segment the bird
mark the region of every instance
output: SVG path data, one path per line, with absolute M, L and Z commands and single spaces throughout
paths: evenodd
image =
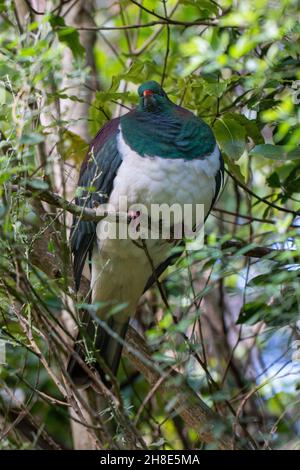
M 179 204 L 204 205 L 204 220 L 208 216 L 224 186 L 224 162 L 212 130 L 209 125 L 190 111 L 172 102 L 160 84 L 150 79 L 138 87 L 138 106 L 126 113 L 105 123 L 90 144 L 86 157 L 81 166 L 78 183 L 79 194 L 76 198 L 76 204 L 83 207 L 100 208 L 107 204 L 118 213 L 121 209 L 120 200 L 124 196 L 129 206 L 141 205 L 149 210 L 153 204 Z M 154 284 L 168 266 L 174 262 L 179 253 L 172 253 L 172 248 L 183 240 L 158 238 L 145 240 L 142 249 L 139 240 L 103 237 L 109 223 L 106 219 L 97 222 L 82 220 L 79 216 L 74 216 L 70 237 L 75 285 L 75 289 L 79 290 L 85 264 L 90 266 L 90 308 L 85 315 L 86 321 L 79 330 L 73 353 L 70 357 L 67 370 L 76 387 L 87 387 L 91 381 L 90 375 L 78 360 L 77 354 L 86 361 L 88 344 L 93 347 L 97 357 L 90 366 L 96 370 L 104 383 L 110 383 L 110 374 L 117 375 L 126 333 L 130 319 L 135 312 L 139 300 L 143 293 Z M 140 211 L 132 212 L 132 219 L 138 218 Z

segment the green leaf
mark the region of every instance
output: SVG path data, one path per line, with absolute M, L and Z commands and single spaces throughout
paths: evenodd
M 8 168 L 5 168 L 2 172 L 0 168 L 0 184 L 4 184 L 6 181 L 10 180 L 12 176 L 14 176 L 19 173 L 22 173 L 29 170 L 31 166 L 27 165 L 20 165 L 20 166 Z
M 0 88 L 0 105 L 1 105 L 5 104 L 6 100 L 6 93 L 5 88 L 1 87 Z
M 227 87 L 227 82 L 219 82 L 215 81 L 215 82 L 204 80 L 203 83 L 203 88 L 206 93 L 211 96 L 220 98 L 223 94 L 225 91 Z
M 111 117 L 111 111 L 107 103 L 99 102 L 99 100 L 96 96 L 91 105 L 88 112 L 89 113 L 88 120 L 89 131 L 91 135 L 95 135 L 98 131 Z
M 223 156 L 224 161 L 228 168 L 231 174 L 233 174 L 237 180 L 241 183 L 245 185 L 246 183 L 245 179 L 242 173 L 241 174 L 240 166 L 232 161 L 225 153 Z
M 74 58 L 82 57 L 85 52 L 84 47 L 80 44 L 79 37 L 79 33 L 74 27 L 66 26 L 63 18 L 55 15 L 51 15 L 50 19 L 50 23 L 53 29 L 56 33 L 58 37 L 59 41 L 65 43 L 71 50 L 73 54 Z
M 18 71 L 12 67 L 9 66 L 7 62 L 9 61 L 5 60 L 0 60 L 0 76 L 3 77 L 8 76 L 12 82 L 13 81 L 16 80 L 18 76 Z
M 48 294 L 48 292 L 44 297 L 44 301 L 49 308 L 52 309 L 58 310 L 62 308 L 62 300 L 58 297 L 52 294 Z
M 96 94 L 96 98 L 98 105 L 102 105 L 108 101 L 121 99 L 123 100 L 124 99 L 128 100 L 130 98 L 130 94 L 127 90 L 127 92 L 122 92 L 102 91 L 97 91 Z
M 271 188 L 280 188 L 281 186 L 281 184 L 279 176 L 277 172 L 273 172 L 266 180 L 268 184 Z
M 50 189 L 49 188 L 48 184 L 44 181 L 40 179 L 31 179 L 28 181 L 27 179 L 27 185 L 29 182 L 30 187 L 35 188 L 33 189 L 44 190 Z
M 51 240 L 53 239 L 49 240 L 47 248 L 49 249 L 47 250 L 51 253 L 54 253 L 55 251 L 55 244 L 53 240 Z
M 251 138 L 255 144 L 259 144 L 264 143 L 264 139 L 259 129 L 256 121 L 254 120 L 250 120 L 245 116 L 242 114 L 231 113 L 227 113 L 226 116 L 235 120 L 242 126 L 244 127 L 246 132 L 246 136 Z
M 23 134 L 20 140 L 21 145 L 22 144 L 31 145 L 35 145 L 44 141 L 44 137 L 42 134 L 31 132 L 33 133 Z
M 120 78 L 126 80 L 126 81 L 130 81 L 136 84 L 140 84 L 141 82 L 141 75 L 143 71 L 144 67 L 144 63 L 140 61 L 137 60 L 133 62 L 128 71 L 123 74 L 119 75 Z
M 202 14 L 201 17 L 206 17 L 209 15 L 217 14 L 218 12 L 218 8 L 215 4 L 208 0 L 180 0 L 180 4 L 186 5 L 188 6 L 197 8 Z
M 272 276 L 270 273 L 262 274 L 259 275 L 251 279 L 248 284 L 249 287 L 258 286 L 264 286 L 268 284 L 272 284 L 274 285 L 281 284 L 284 282 L 289 280 L 292 276 L 291 277 L 291 272 L 282 270 L 274 269 L 272 272 Z
M 256 300 L 245 304 L 239 315 L 238 319 L 236 323 L 237 324 L 248 324 L 253 325 L 259 321 L 263 320 L 266 309 L 267 308 L 265 300 L 259 299 L 261 300 Z
M 67 129 L 65 129 L 61 140 L 58 144 L 58 147 L 60 154 L 64 160 L 71 159 L 77 164 L 81 164 L 87 152 L 88 148 L 88 143 L 78 135 Z
M 256 146 L 251 150 L 250 154 L 254 156 L 262 157 L 274 160 L 293 160 L 300 159 L 300 146 L 291 151 L 286 151 L 286 147 L 281 145 L 262 144 Z
M 223 152 L 229 157 L 234 160 L 238 160 L 242 155 L 246 149 L 245 134 L 245 128 L 235 119 L 229 116 L 225 115 L 217 120 L 214 125 L 214 132 L 217 140 Z

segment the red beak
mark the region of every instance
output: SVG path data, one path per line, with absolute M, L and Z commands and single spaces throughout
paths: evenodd
M 145 96 L 149 96 L 153 95 L 153 91 L 148 89 L 149 90 L 144 90 L 143 94 L 144 98 Z

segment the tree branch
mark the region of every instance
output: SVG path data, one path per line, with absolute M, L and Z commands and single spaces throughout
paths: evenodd
M 231 240 L 224 242 L 221 246 L 223 250 L 232 250 L 233 253 L 239 250 L 244 250 L 242 255 L 247 257 L 262 258 L 269 255 L 273 257 L 284 254 L 289 255 L 296 263 L 296 261 L 300 262 L 300 258 L 296 250 L 279 249 L 261 246 L 257 246 L 253 244 L 249 244 L 245 242 L 238 240 Z
M 46 189 L 38 189 L 35 184 L 29 181 L 25 183 L 22 183 L 21 187 L 17 185 L 10 185 L 11 191 L 16 193 L 20 191 L 20 187 L 24 189 L 24 196 L 31 198 L 31 197 L 47 203 L 57 208 L 67 211 L 73 215 L 78 217 L 86 221 L 91 221 L 98 222 L 102 220 L 107 217 L 114 217 L 116 221 L 127 219 L 128 223 L 133 219 L 127 213 L 117 212 L 119 213 L 105 211 L 101 214 L 95 209 L 80 206 L 65 199 L 58 195 L 58 194 Z
M 132 217 L 126 213 L 118 212 L 113 212 L 103 211 L 100 215 L 98 210 L 80 206 L 66 200 L 57 194 L 46 189 L 37 189 L 35 183 L 29 181 L 21 185 L 24 190 L 24 195 L 47 203 L 53 206 L 67 211 L 83 220 L 98 222 L 106 218 L 112 217 L 115 222 L 127 220 L 128 225 L 132 221 Z M 299 261 L 299 256 L 296 250 L 279 249 L 261 246 L 251 245 L 243 241 L 237 240 L 231 240 L 224 242 L 221 246 L 222 250 L 227 250 L 229 255 L 230 254 L 238 250 L 243 250 L 242 255 L 247 257 L 262 258 L 269 255 L 276 257 L 277 255 L 288 254 L 295 261 Z M 17 185 L 10 185 L 11 192 L 19 192 L 21 187 Z
M 190 22 L 180 21 L 169 19 L 163 19 L 161 20 L 153 21 L 146 23 L 140 23 L 131 25 L 111 26 L 86 27 L 79 27 L 75 29 L 82 31 L 97 31 L 124 30 L 142 28 L 150 27 L 158 25 L 181 26 L 187 27 L 198 26 L 218 26 L 218 22 L 202 20 Z M 234 28 L 234 26 L 231 27 Z
M 129 327 L 126 337 L 126 342 L 131 348 L 124 348 L 123 353 L 140 373 L 144 376 L 148 383 L 154 388 L 159 381 L 160 396 L 166 400 L 174 400 L 175 396 L 177 401 L 174 401 L 173 410 L 180 415 L 186 424 L 197 432 L 201 440 L 206 443 L 210 443 L 218 441 L 218 448 L 223 449 L 232 449 L 232 434 L 225 422 L 219 415 L 213 412 L 185 381 L 184 377 L 179 373 L 171 369 L 167 371 L 165 375 L 166 379 L 162 381 L 162 378 L 155 367 L 151 368 L 148 365 L 152 360 L 150 351 L 145 341 L 135 329 Z M 218 432 L 222 428 L 221 437 L 217 438 Z M 138 351 L 139 355 L 133 354 L 132 350 Z M 146 361 L 140 359 L 141 354 Z

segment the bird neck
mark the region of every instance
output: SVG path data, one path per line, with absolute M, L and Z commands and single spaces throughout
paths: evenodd
M 137 108 L 121 117 L 121 126 L 122 136 L 126 144 L 134 151 L 143 157 L 153 157 L 157 156 L 170 159 L 177 159 L 181 158 L 187 160 L 198 158 L 213 151 L 215 144 L 214 136 L 208 126 L 202 121 L 197 118 L 189 111 L 173 104 L 162 111 L 152 112 L 147 112 Z

